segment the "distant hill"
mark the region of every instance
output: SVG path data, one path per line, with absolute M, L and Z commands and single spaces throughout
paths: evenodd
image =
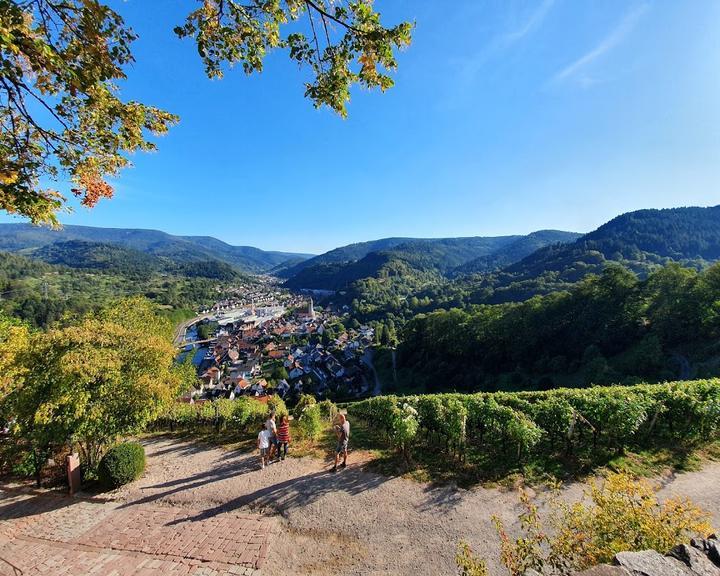
M 412 238 L 399 238 L 388 238 L 352 244 L 336 248 L 320 255 L 306 259 L 293 265 L 277 271 L 278 276 L 284 278 L 292 278 L 306 268 L 320 265 L 339 264 L 356 261 L 362 258 L 371 252 L 390 249 L 413 240 Z
M 340 248 L 308 260 L 285 272 L 294 272 L 286 284 L 293 288 L 328 289 L 338 290 L 348 284 L 364 278 L 398 275 L 409 272 L 431 272 L 448 276 L 498 268 L 505 264 L 516 261 L 530 253 L 539 246 L 576 239 L 579 235 L 574 233 L 555 231 L 544 231 L 525 236 L 476 237 L 435 239 L 408 239 L 392 238 Z M 351 257 L 363 255 L 355 260 Z M 385 246 L 382 250 L 376 246 Z M 344 261 L 340 258 L 351 258 Z
M 116 245 L 75 240 L 44 245 L 30 253 L 33 259 L 41 260 L 49 264 L 62 265 L 74 268 L 103 271 L 110 271 L 132 276 L 147 276 L 154 272 L 160 271 L 166 268 L 166 262 L 158 257 L 149 255 L 137 250 Z
M 537 293 L 543 293 L 566 287 L 591 273 L 600 273 L 609 263 L 617 263 L 643 276 L 656 267 L 672 261 L 698 268 L 720 259 L 720 206 L 704 208 L 695 207 L 653 210 L 642 210 L 623 214 L 569 244 L 546 246 L 517 262 L 504 268 L 492 281 L 494 293 L 493 301 L 520 300 Z
M 144 253 L 151 256 L 165 258 L 177 263 L 184 263 L 198 261 L 219 260 L 236 267 L 243 272 L 265 272 L 290 260 L 306 259 L 312 255 L 265 251 L 256 248 L 244 246 L 233 246 L 212 237 L 176 236 L 154 230 L 103 228 L 67 225 L 60 232 L 27 224 L 0 224 L 0 250 L 15 252 L 31 255 L 33 251 L 52 244 L 73 241 L 80 241 L 113 245 Z
M 226 262 L 218 260 L 195 260 L 187 262 L 177 262 L 166 258 L 150 255 L 140 251 L 118 245 L 76 240 L 49 244 L 32 251 L 30 255 L 33 259 L 77 269 L 123 275 L 130 278 L 146 278 L 156 273 L 163 274 L 172 274 L 190 278 L 204 278 L 228 281 L 235 279 L 240 275 L 235 268 Z
M 482 256 L 458 266 L 454 271 L 458 275 L 483 273 L 504 268 L 526 257 L 544 247 L 559 244 L 567 244 L 580 238 L 583 234 L 554 230 L 542 230 L 520 237 L 500 250 L 486 256 Z

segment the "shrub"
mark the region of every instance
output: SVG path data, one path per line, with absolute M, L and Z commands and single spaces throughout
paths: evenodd
M 299 398 L 297 403 L 294 408 L 293 415 L 295 419 L 299 419 L 304 411 L 308 406 L 315 405 L 317 402 L 314 396 L 307 394 L 301 394 Z
M 143 473 L 145 466 L 145 455 L 144 448 L 139 443 L 133 442 L 125 442 L 117 445 L 110 449 L 101 460 L 98 470 L 99 479 L 103 485 L 111 488 L 115 488 L 124 485 L 137 479 Z
M 406 402 L 402 407 L 396 408 L 393 424 L 392 438 L 395 445 L 402 453 L 407 463 L 410 463 L 410 453 L 411 447 L 415 439 L 419 428 L 418 417 L 418 412 Z
M 645 480 L 640 480 L 626 474 L 610 474 L 602 483 L 591 482 L 588 494 L 592 505 L 555 505 L 558 510 L 556 524 L 557 534 L 551 543 L 556 555 L 563 558 L 572 568 L 580 570 L 599 563 L 611 562 L 614 555 L 622 551 L 655 550 L 664 554 L 677 545 L 683 543 L 696 536 L 706 537 L 712 530 L 708 522 L 710 516 L 688 500 L 676 497 L 660 502 L 653 485 Z
M 323 429 L 323 421 L 320 409 L 317 404 L 311 404 L 304 409 L 298 421 L 300 432 L 303 438 L 314 441 L 319 437 Z
M 324 420 L 331 422 L 333 421 L 339 412 L 337 406 L 331 401 L 326 399 L 318 403 L 318 406 L 320 410 L 321 416 Z
M 456 554 L 456 563 L 459 569 L 459 574 L 462 576 L 488 576 L 489 573 L 485 561 L 476 557 L 469 545 L 465 542 L 461 542 L 458 546 Z
M 525 492 L 521 492 L 522 512 L 519 517 L 522 533 L 514 541 L 506 532 L 503 524 L 497 517 L 493 518 L 501 540 L 501 560 L 510 576 L 521 576 L 531 569 L 546 575 L 563 575 L 577 572 L 600 563 L 610 562 L 617 553 L 624 551 L 654 550 L 663 553 L 695 536 L 706 537 L 711 531 L 708 514 L 686 499 L 672 498 L 660 503 L 655 488 L 647 481 L 638 479 L 626 474 L 609 474 L 601 483 L 591 482 L 585 500 L 572 504 L 560 500 L 559 495 L 550 501 L 548 519 L 543 523 L 538 509 Z M 474 557 L 466 546 L 457 557 L 458 566 L 463 570 L 464 566 L 483 565 L 483 561 Z
M 289 415 L 289 412 L 287 408 L 283 399 L 280 396 L 274 395 L 268 398 L 268 402 L 267 404 L 270 411 L 274 412 L 277 418 L 279 418 L 285 415 Z
M 233 410 L 232 416 L 233 424 L 239 431 L 255 431 L 260 427 L 267 417 L 268 413 L 268 406 L 252 398 L 246 397 L 240 397 L 232 402 Z
M 714 439 L 720 429 L 720 379 L 648 385 L 597 387 L 586 389 L 560 389 L 538 392 L 458 394 L 440 394 L 399 398 L 395 396 L 380 396 L 348 404 L 347 409 L 350 415 L 364 421 L 375 430 L 385 434 L 387 442 L 392 444 L 394 416 L 401 403 L 406 402 L 416 410 L 420 430 L 429 439 L 440 437 L 444 439 L 446 453 L 463 447 L 468 434 L 474 447 L 489 451 L 514 452 L 520 461 L 540 455 L 556 458 L 561 454 L 574 453 L 578 455 L 593 453 L 599 450 L 621 452 L 628 449 L 653 447 L 678 440 L 689 443 Z
M 36 473 L 36 464 L 35 455 L 31 452 L 22 452 L 18 460 L 14 462 L 11 468 L 11 471 L 13 475 L 25 478 L 32 478 Z

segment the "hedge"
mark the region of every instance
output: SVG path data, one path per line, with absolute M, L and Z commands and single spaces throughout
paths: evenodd
M 564 453 L 579 452 L 603 447 L 620 452 L 631 447 L 647 447 L 673 441 L 693 441 L 716 438 L 720 429 L 720 379 L 680 382 L 554 390 L 539 392 L 457 394 L 440 394 L 402 397 L 382 396 L 348 404 L 347 408 L 349 415 L 363 420 L 386 435 L 389 443 L 397 445 L 392 433 L 405 404 L 416 410 L 419 428 L 429 438 L 444 441 L 446 449 L 460 452 L 467 444 L 492 452 L 516 453 L 519 459 L 533 453 L 556 454 L 561 448 Z
M 273 409 L 279 418 L 288 413 L 284 402 L 280 397 L 274 396 L 265 403 L 250 397 L 242 397 L 232 400 L 223 399 L 212 402 L 201 402 L 192 404 L 179 402 L 175 402 L 169 405 L 152 426 L 156 429 L 185 430 L 200 427 L 214 426 L 217 430 L 224 429 L 230 429 L 242 432 L 254 432 L 259 429 L 263 422 Z

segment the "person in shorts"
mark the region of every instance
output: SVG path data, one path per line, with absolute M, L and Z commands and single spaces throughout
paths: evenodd
M 261 463 L 261 469 L 265 468 L 266 463 L 269 463 L 270 438 L 270 434 L 265 426 L 263 425 L 258 435 L 257 441 L 257 445 L 259 452 Z
M 341 455 L 343 459 L 341 466 L 344 469 L 347 465 L 347 457 L 350 432 L 350 425 L 344 414 L 338 414 L 338 424 L 334 427 L 337 438 L 337 443 L 335 459 L 335 463 L 332 471 L 336 472 L 338 468 L 338 465 Z
M 277 429 L 275 412 L 271 411 L 265 423 L 265 427 L 268 432 L 270 447 L 268 457 L 268 464 L 274 458 L 278 457 L 279 449 L 279 444 L 277 438 Z

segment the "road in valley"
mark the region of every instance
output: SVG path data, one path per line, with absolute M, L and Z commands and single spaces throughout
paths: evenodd
M 373 363 L 374 351 L 371 347 L 367 347 L 365 351 L 362 358 L 363 362 L 368 366 L 372 373 L 374 377 L 374 388 L 372 394 L 373 396 L 377 396 L 381 395 L 382 391 L 382 386 L 376 370 Z

